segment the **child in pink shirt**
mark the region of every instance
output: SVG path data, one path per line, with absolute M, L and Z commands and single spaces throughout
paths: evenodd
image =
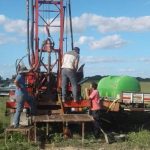
M 97 83 L 94 82 L 90 85 L 92 86 L 92 90 L 91 93 L 88 93 L 88 91 L 86 91 L 86 95 L 87 97 L 91 102 L 91 106 L 90 113 L 93 117 L 94 119 L 93 126 L 93 130 L 95 138 L 98 138 L 100 134 L 100 111 L 101 107 L 100 102 L 100 97 L 99 93 L 97 89 Z

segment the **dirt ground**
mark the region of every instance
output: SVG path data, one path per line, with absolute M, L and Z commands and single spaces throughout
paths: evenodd
M 125 144 L 124 146 L 119 145 L 121 146 L 117 145 L 119 144 L 110 144 L 112 145 L 107 144 L 103 143 L 105 144 L 99 144 L 101 145 L 94 147 L 96 148 L 86 148 L 82 147 L 84 148 L 80 147 L 81 148 L 69 146 L 60 148 L 56 147 L 52 147 L 51 145 L 46 145 L 45 149 L 42 150 L 125 150 L 126 148 Z

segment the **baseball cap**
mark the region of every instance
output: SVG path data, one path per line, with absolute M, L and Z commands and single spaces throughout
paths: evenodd
M 76 47 L 74 47 L 73 50 L 75 50 L 79 55 L 80 53 L 80 48 Z
M 19 65 L 18 67 L 18 71 L 19 73 L 23 73 L 28 71 L 27 67 L 24 65 Z

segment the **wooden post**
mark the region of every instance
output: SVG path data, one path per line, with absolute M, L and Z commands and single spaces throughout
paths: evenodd
M 37 133 L 36 128 L 36 122 L 34 122 L 34 133 L 35 143 L 37 142 L 37 138 L 36 131 Z
M 84 122 L 82 122 L 82 146 L 84 142 Z
M 46 134 L 48 137 L 49 129 L 49 123 L 47 121 L 46 126 Z
M 30 130 L 27 131 L 28 139 L 28 144 L 30 141 Z
M 7 131 L 5 129 L 5 145 L 7 145 Z
M 60 90 L 58 93 L 58 101 L 60 102 L 61 108 L 61 114 L 64 114 L 64 108 L 63 103 L 61 97 Z

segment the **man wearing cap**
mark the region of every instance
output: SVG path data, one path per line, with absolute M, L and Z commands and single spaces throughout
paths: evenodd
M 24 104 L 25 101 L 27 101 L 31 108 L 31 114 L 34 115 L 35 115 L 35 104 L 32 97 L 28 95 L 28 94 L 25 83 L 25 72 L 27 72 L 27 68 L 24 66 L 19 65 L 18 72 L 16 79 L 15 78 L 14 83 L 16 86 L 15 94 L 16 100 L 16 112 L 14 116 L 14 128 L 18 128 L 19 127 L 20 117 Z
M 63 57 L 62 64 L 62 68 L 61 66 L 62 70 L 62 101 L 64 102 L 66 99 L 66 93 L 67 83 L 67 79 L 69 79 L 71 83 L 72 87 L 72 90 L 74 102 L 75 102 L 79 99 L 78 98 L 77 92 L 78 94 L 77 87 L 77 80 L 76 73 L 78 68 L 79 58 L 80 49 L 78 47 L 74 47 L 72 51 L 66 52 Z

